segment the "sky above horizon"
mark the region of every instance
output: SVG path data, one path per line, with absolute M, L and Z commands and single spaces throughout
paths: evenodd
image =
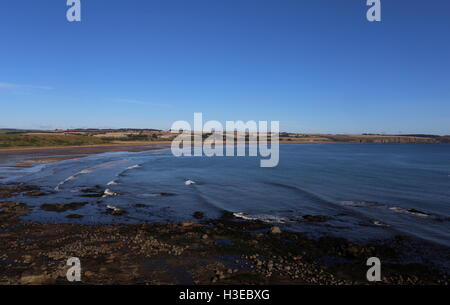
M 450 2 L 446 0 L 382 0 L 382 22 L 368 22 L 366 0 L 90 0 L 81 0 L 83 21 L 70 23 L 66 19 L 66 0 L 1 0 L 0 5 L 0 128 L 53 129 L 60 128 L 148 128 L 169 129 L 173 122 L 179 120 L 193 121 L 194 112 L 202 112 L 204 120 L 232 121 L 239 120 L 278 120 L 283 131 L 321 133 L 417 133 L 450 134 Z

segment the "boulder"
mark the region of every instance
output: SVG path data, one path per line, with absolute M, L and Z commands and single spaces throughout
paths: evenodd
M 282 233 L 281 229 L 277 226 L 275 226 L 271 228 L 269 232 L 271 233 L 269 234 L 278 234 Z

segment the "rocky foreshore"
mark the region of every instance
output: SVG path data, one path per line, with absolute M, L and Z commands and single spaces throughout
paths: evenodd
M 71 257 L 78 257 L 81 262 L 81 284 L 314 284 L 337 285 L 370 284 L 366 278 L 367 269 L 366 262 L 369 257 L 378 257 L 382 262 L 382 281 L 376 284 L 422 285 L 427 284 L 448 285 L 450 275 L 424 259 L 421 263 L 413 262 L 407 257 L 424 255 L 428 252 L 441 250 L 429 248 L 408 237 L 399 236 L 392 240 L 367 244 L 357 244 L 341 238 L 327 237 L 312 239 L 303 233 L 289 232 L 260 221 L 246 221 L 236 218 L 230 213 L 224 213 L 220 219 L 203 219 L 201 210 L 195 214 L 196 222 L 141 224 L 89 225 L 61 224 L 49 224 L 23 221 L 20 217 L 26 215 L 29 210 L 25 204 L 7 200 L 10 195 L 25 194 L 32 196 L 41 196 L 37 187 L 18 185 L 0 186 L 0 284 L 68 284 L 66 274 L 68 269 L 67 260 Z M 61 205 L 47 208 L 65 209 L 76 207 Z M 445 249 L 441 252 L 448 255 Z

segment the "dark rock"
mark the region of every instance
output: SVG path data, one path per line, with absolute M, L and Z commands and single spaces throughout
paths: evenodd
M 35 186 L 30 186 L 19 184 L 1 184 L 0 187 L 0 198 L 8 198 L 12 197 L 17 196 L 24 192 L 36 191 L 40 188 Z
M 14 202 L 0 202 L 0 221 L 4 221 L 7 220 L 11 221 L 17 218 L 18 217 L 26 215 L 29 211 L 28 206 L 22 203 Z
M 235 219 L 234 213 L 229 211 L 224 211 L 221 216 L 220 219 L 220 220 L 224 221 L 229 220 L 231 220 Z
M 77 214 L 69 214 L 71 215 L 67 215 L 66 218 L 75 219 L 79 219 L 84 217 L 84 216 Z
M 204 213 L 199 211 L 195 211 L 197 212 L 194 212 L 192 216 L 197 219 L 203 219 L 204 217 Z
M 81 195 L 81 197 L 101 197 L 103 196 L 103 192 L 99 192 L 101 193 L 96 193 Z
M 64 212 L 70 210 L 75 210 L 80 208 L 86 205 L 88 203 L 84 202 L 72 202 L 74 203 L 64 204 L 43 204 L 41 207 L 42 210 L 53 212 Z
M 106 213 L 110 214 L 114 216 L 121 216 L 127 214 L 127 211 L 114 207 L 108 207 Z
M 423 216 L 428 216 L 430 215 L 426 213 L 416 209 L 408 209 L 408 212 L 416 214 L 425 215 Z
M 33 192 L 28 192 L 23 195 L 27 196 L 34 197 L 40 196 L 42 196 L 46 195 L 46 193 L 41 191 L 31 191 Z
M 127 214 L 127 211 L 123 210 L 113 210 L 111 213 L 112 215 L 117 216 L 121 216 Z
M 93 187 L 87 188 L 80 190 L 81 192 L 85 193 L 89 193 L 101 191 L 103 189 L 98 185 L 97 185 Z
M 313 222 L 325 222 L 329 220 L 331 218 L 327 216 L 315 215 L 304 215 L 303 218 L 308 221 Z
M 176 194 L 172 193 L 171 193 L 164 192 L 160 193 L 160 195 L 165 197 L 170 196 L 176 196 Z
M 94 187 L 88 188 L 80 190 L 80 192 L 85 193 L 85 195 L 80 195 L 83 197 L 102 197 L 104 194 L 104 190 L 98 185 L 97 185 Z

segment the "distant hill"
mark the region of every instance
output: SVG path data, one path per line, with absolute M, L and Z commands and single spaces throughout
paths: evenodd
M 133 128 L 105 129 L 88 128 L 84 129 L 52 130 L 27 130 L 8 128 L 0 129 L 0 148 L 25 147 L 66 146 L 108 144 L 112 143 L 117 144 L 129 143 L 140 144 L 163 143 L 168 143 L 176 137 L 178 133 L 156 129 L 137 129 Z M 386 135 L 378 134 L 308 134 L 281 132 L 279 138 L 281 143 L 393 143 L 427 143 L 431 144 L 444 143 L 450 143 L 450 136 L 443 136 L 423 134 Z M 203 134 L 203 140 L 211 135 L 209 134 Z M 249 135 L 246 135 L 245 139 L 249 139 Z

